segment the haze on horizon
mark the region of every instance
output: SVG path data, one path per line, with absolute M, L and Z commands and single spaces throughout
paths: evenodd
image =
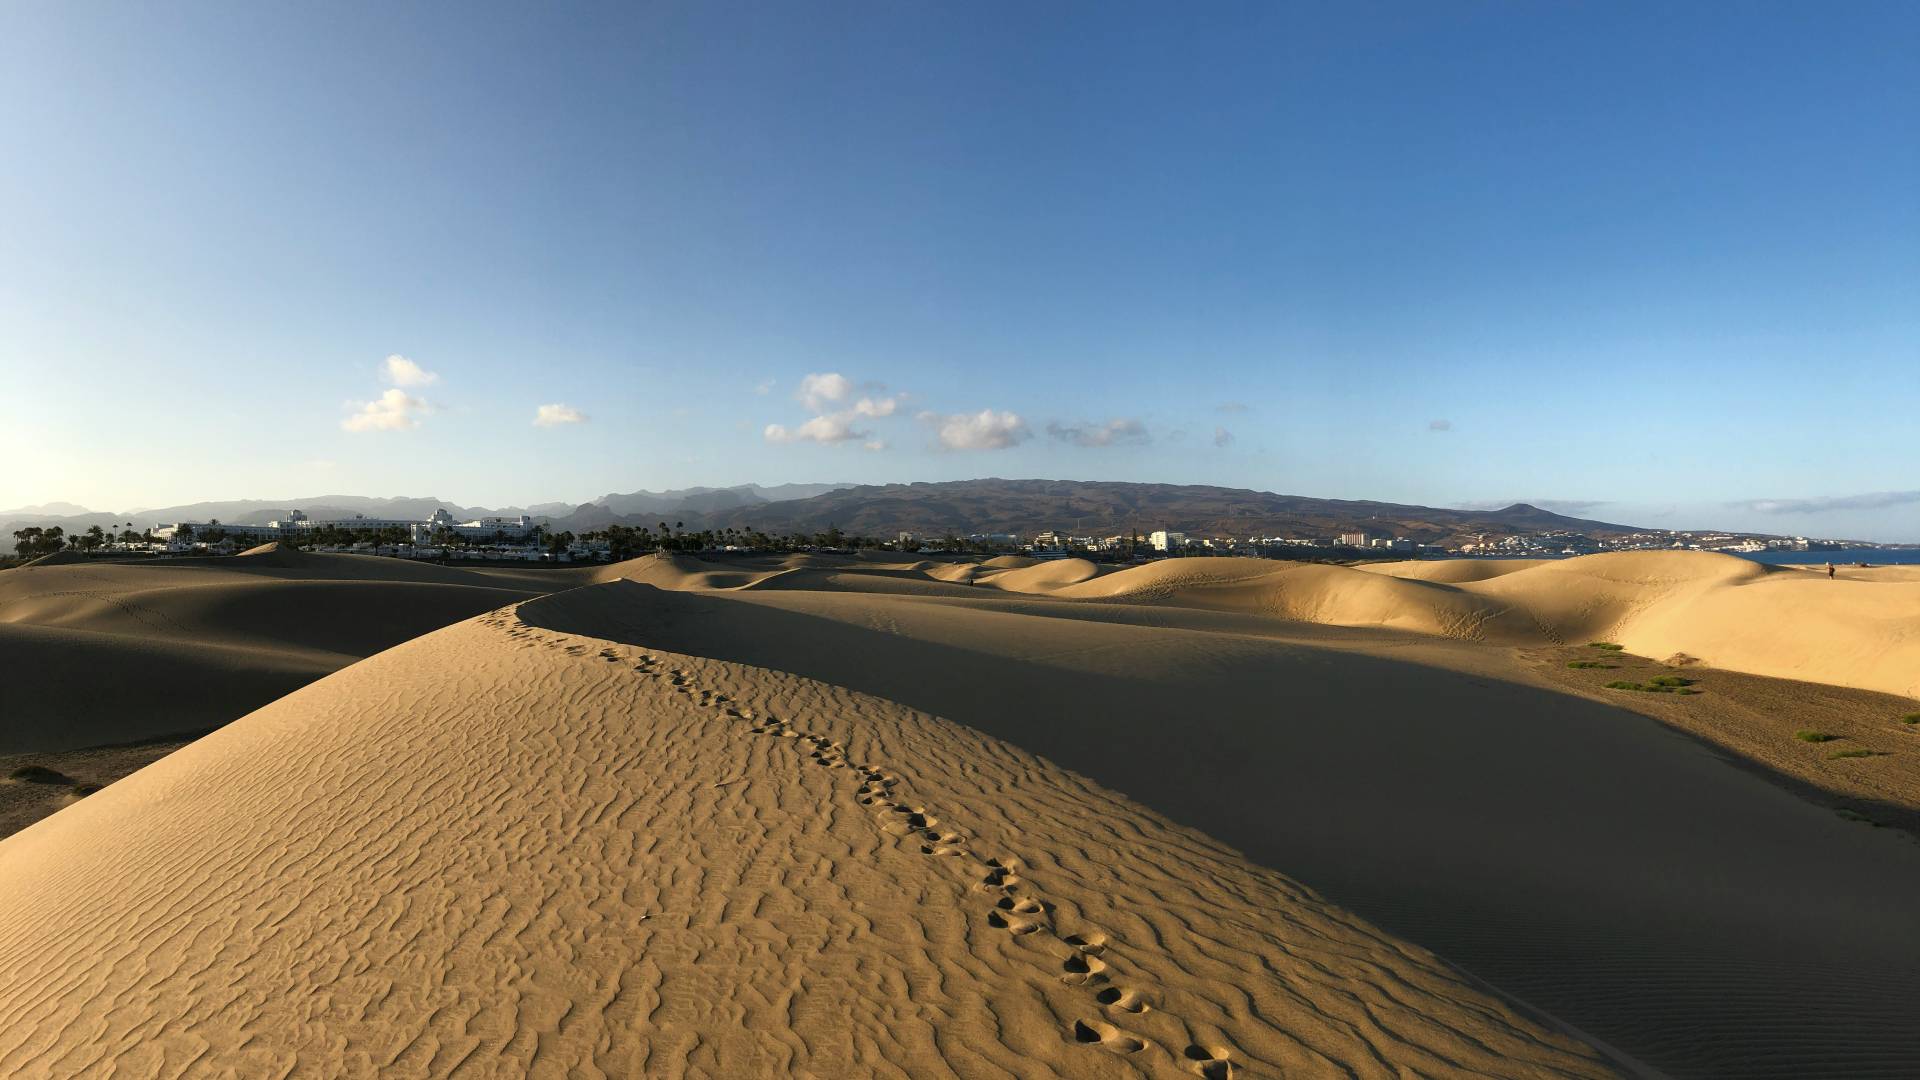
M 63 500 L 102 510 L 320 492 L 429 495 L 494 507 L 699 485 L 1031 476 L 1205 484 L 1442 506 L 1534 504 L 1607 521 L 1920 541 L 1920 492 L 1910 446 L 1920 391 L 1920 100 L 1920 8 L 1888 2 L 1842 8 L 1452 5 L 1243 5 L 1190 14 L 1111 4 L 1008 8 L 412 7 L 16 6 L 0 41 L 0 194 L 9 211 L 0 278 L 0 509 Z

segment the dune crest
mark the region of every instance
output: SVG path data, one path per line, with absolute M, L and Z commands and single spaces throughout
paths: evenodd
M 1521 1016 L 1422 950 L 1384 934 L 1293 882 L 1011 745 L 888 702 L 790 675 L 538 629 L 504 610 L 430 634 L 321 680 L 0 844 L 0 1067 L 12 1074 L 204 1073 L 643 1075 L 1379 1076 L 1460 1072 L 1569 1076 L 1611 1075 L 1594 1052 Z M 535 601 L 554 612 L 592 613 L 603 585 Z

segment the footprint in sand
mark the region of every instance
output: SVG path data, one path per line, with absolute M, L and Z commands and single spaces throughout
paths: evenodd
M 1092 1021 L 1076 1020 L 1073 1029 L 1074 1041 L 1085 1044 L 1098 1044 L 1101 1048 L 1118 1053 L 1135 1053 L 1147 1046 L 1144 1040 L 1102 1021 Z
M 959 856 L 967 853 L 963 837 L 956 833 L 928 829 L 923 834 L 929 842 L 921 848 L 922 853 L 939 856 Z
M 1077 954 L 1063 961 L 1062 968 L 1067 973 L 1062 980 L 1071 985 L 1081 985 L 1107 981 L 1106 971 L 1108 966 L 1105 962 L 1096 957 L 1085 954 Z
M 1097 931 L 1088 931 L 1084 933 L 1069 935 L 1062 939 L 1067 944 L 1080 952 L 1088 954 L 1097 954 L 1105 951 L 1108 939 L 1105 934 Z
M 1007 866 L 994 865 L 984 876 L 978 887 L 984 891 L 996 891 L 1009 892 L 1023 880 Z
M 812 748 L 807 757 L 816 765 L 854 770 L 862 777 L 857 793 L 860 803 L 876 810 L 882 829 L 895 835 L 921 834 L 921 853 L 936 856 L 967 856 L 963 835 L 939 829 L 940 822 L 922 807 L 903 805 L 888 797 L 901 780 L 875 767 L 849 760 L 844 744 L 820 735 L 796 730 L 787 722 L 770 716 L 759 719 L 751 708 L 728 707 L 729 696 L 693 686 L 686 670 L 675 668 L 665 672 L 676 691 L 702 706 L 719 709 L 726 717 L 750 724 L 750 732 L 805 740 Z M 1032 897 L 1018 895 L 1020 859 L 1012 857 L 979 859 L 986 871 L 974 888 L 1002 894 L 986 917 L 989 925 L 1018 936 L 1051 929 L 1052 905 Z M 1110 985 L 1109 966 L 1099 955 L 1107 949 L 1108 936 L 1098 931 L 1085 931 L 1058 938 L 1075 951 L 1062 961 L 1063 982 L 1097 989 L 1093 999 L 1105 1009 L 1134 1015 L 1151 1010 L 1139 991 Z M 1148 1041 L 1101 1020 L 1075 1020 L 1071 1031 L 1074 1041 L 1124 1055 L 1145 1050 Z M 1225 1049 L 1211 1049 L 1193 1043 L 1183 1052 L 1193 1071 L 1205 1080 L 1231 1080 L 1236 1071 Z M 653 678 L 661 676 L 653 656 L 643 656 L 632 669 Z M 562 646 L 563 638 L 547 645 L 582 657 L 589 651 L 583 646 Z M 622 658 L 612 650 L 601 650 L 598 657 L 610 663 Z
M 1207 1080 L 1230 1080 L 1236 1070 L 1233 1064 L 1228 1060 L 1226 1049 L 1209 1049 L 1193 1043 L 1185 1049 L 1184 1056 L 1193 1063 L 1195 1072 Z
M 1137 991 L 1110 986 L 1096 994 L 1096 1001 L 1105 1006 L 1130 1013 L 1140 1013 L 1148 1010 L 1148 1006 Z
M 1030 934 L 1042 929 L 1043 923 L 1037 920 L 1017 915 L 1008 915 L 996 910 L 989 913 L 987 920 L 989 926 L 1007 931 L 1016 936 Z

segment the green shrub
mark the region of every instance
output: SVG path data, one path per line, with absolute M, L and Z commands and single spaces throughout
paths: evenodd
M 1826 732 L 1810 729 L 1802 729 L 1795 732 L 1795 738 L 1810 743 L 1821 743 L 1835 740 L 1841 737 Z
M 1575 669 L 1613 669 L 1619 666 L 1596 661 L 1584 660 L 1568 661 L 1567 667 Z
M 1863 758 L 1875 756 L 1885 756 L 1885 752 L 1861 748 L 1850 748 L 1831 752 L 1826 756 L 1830 759 Z
M 1920 712 L 1916 712 L 1907 714 L 1900 719 L 1902 723 L 1910 725 L 1920 725 Z
M 73 782 L 71 778 L 55 770 L 37 765 L 30 765 L 14 769 L 10 775 L 12 779 L 33 783 L 50 784 L 69 784 Z
M 1599 649 L 1618 652 L 1623 651 L 1624 646 L 1620 644 L 1608 642 L 1590 642 L 1588 647 Z
M 1673 676 L 1662 676 L 1646 682 L 1637 682 L 1618 680 L 1605 684 L 1607 688 L 1649 693 L 1667 693 L 1687 695 L 1700 693 L 1689 687 L 1689 680 Z

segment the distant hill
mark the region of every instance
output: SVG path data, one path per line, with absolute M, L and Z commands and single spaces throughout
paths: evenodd
M 122 512 L 85 512 L 78 514 L 53 514 L 33 512 L 36 508 L 0 513 L 0 536 L 28 525 L 47 527 L 58 525 L 70 533 L 84 530 L 93 525 L 117 529 L 131 524 L 136 530 L 179 521 L 206 521 L 214 519 L 231 524 L 260 524 L 286 516 L 290 510 L 299 509 L 318 519 L 354 516 L 424 519 L 443 506 L 457 518 L 499 513 L 521 513 L 519 509 L 492 510 L 479 507 L 466 507 L 433 497 L 397 497 L 387 498 L 345 495 L 326 495 L 288 500 L 232 500 L 203 502 Z
M 590 503 L 616 515 L 624 515 L 673 512 L 708 514 L 778 502 L 807 499 L 854 486 L 850 484 L 788 484 L 773 486 L 746 484 L 723 488 L 702 487 L 654 492 L 643 490 L 626 494 L 608 494 Z
M 22 517 L 38 515 L 49 516 L 71 516 L 92 513 L 86 508 L 73 503 L 59 502 L 52 502 L 43 504 L 0 510 L 0 519 L 15 517 Z
M 443 508 L 459 519 L 526 512 L 559 528 L 581 533 L 616 523 L 651 526 L 664 519 L 692 529 L 750 527 L 774 533 L 819 532 L 835 525 L 849 534 L 886 538 L 905 531 L 924 536 L 978 533 L 1032 534 L 1048 529 L 1098 536 L 1171 529 L 1202 536 L 1324 538 L 1351 531 L 1406 537 L 1423 543 L 1458 542 L 1476 537 L 1565 530 L 1600 538 L 1647 529 L 1565 516 L 1523 503 L 1493 510 L 1459 510 L 1380 502 L 1324 499 L 1214 486 L 991 478 L 956 482 L 873 485 L 818 484 L 754 485 L 613 493 L 579 505 L 550 502 L 524 508 L 463 506 L 434 497 L 378 497 L 330 495 L 299 499 L 204 502 L 125 513 L 48 514 L 46 509 L 80 509 L 65 503 L 0 513 L 0 538 L 24 525 L 60 526 L 73 533 L 91 526 L 143 528 L 183 520 L 257 525 L 299 509 L 318 519 L 364 516 L 420 520 Z
M 1379 502 L 1324 499 L 1224 487 L 1085 481 L 995 479 L 950 482 L 854 486 L 802 499 L 721 510 L 685 519 L 688 528 L 751 527 L 771 532 L 819 532 L 833 525 L 850 534 L 888 538 L 902 531 L 924 536 L 977 533 L 1033 533 L 1047 529 L 1098 536 L 1169 529 L 1200 535 L 1326 538 L 1341 532 L 1362 531 L 1432 543 L 1527 532 L 1566 530 L 1597 537 L 1642 531 L 1637 527 L 1568 517 L 1522 503 L 1496 510 L 1458 510 Z
M 543 502 L 524 507 L 465 506 L 435 497 L 374 497 L 350 495 L 325 495 L 292 499 L 211 501 L 117 512 L 90 511 L 76 504 L 57 502 L 0 511 L 0 539 L 25 526 L 61 527 L 70 533 L 83 532 L 92 525 L 119 530 L 130 525 L 137 530 L 180 521 L 219 521 L 230 524 L 261 524 L 286 517 L 295 508 L 318 520 L 355 516 L 423 520 L 441 508 L 462 520 L 494 515 L 509 516 L 520 514 L 560 521 L 576 531 L 600 527 L 633 516 L 650 517 L 649 524 L 668 513 L 683 521 L 688 514 L 705 515 L 811 497 L 853 485 L 845 484 L 787 484 L 771 486 L 748 484 L 725 488 L 700 487 L 654 492 L 644 490 L 627 494 L 609 494 L 587 503 Z

